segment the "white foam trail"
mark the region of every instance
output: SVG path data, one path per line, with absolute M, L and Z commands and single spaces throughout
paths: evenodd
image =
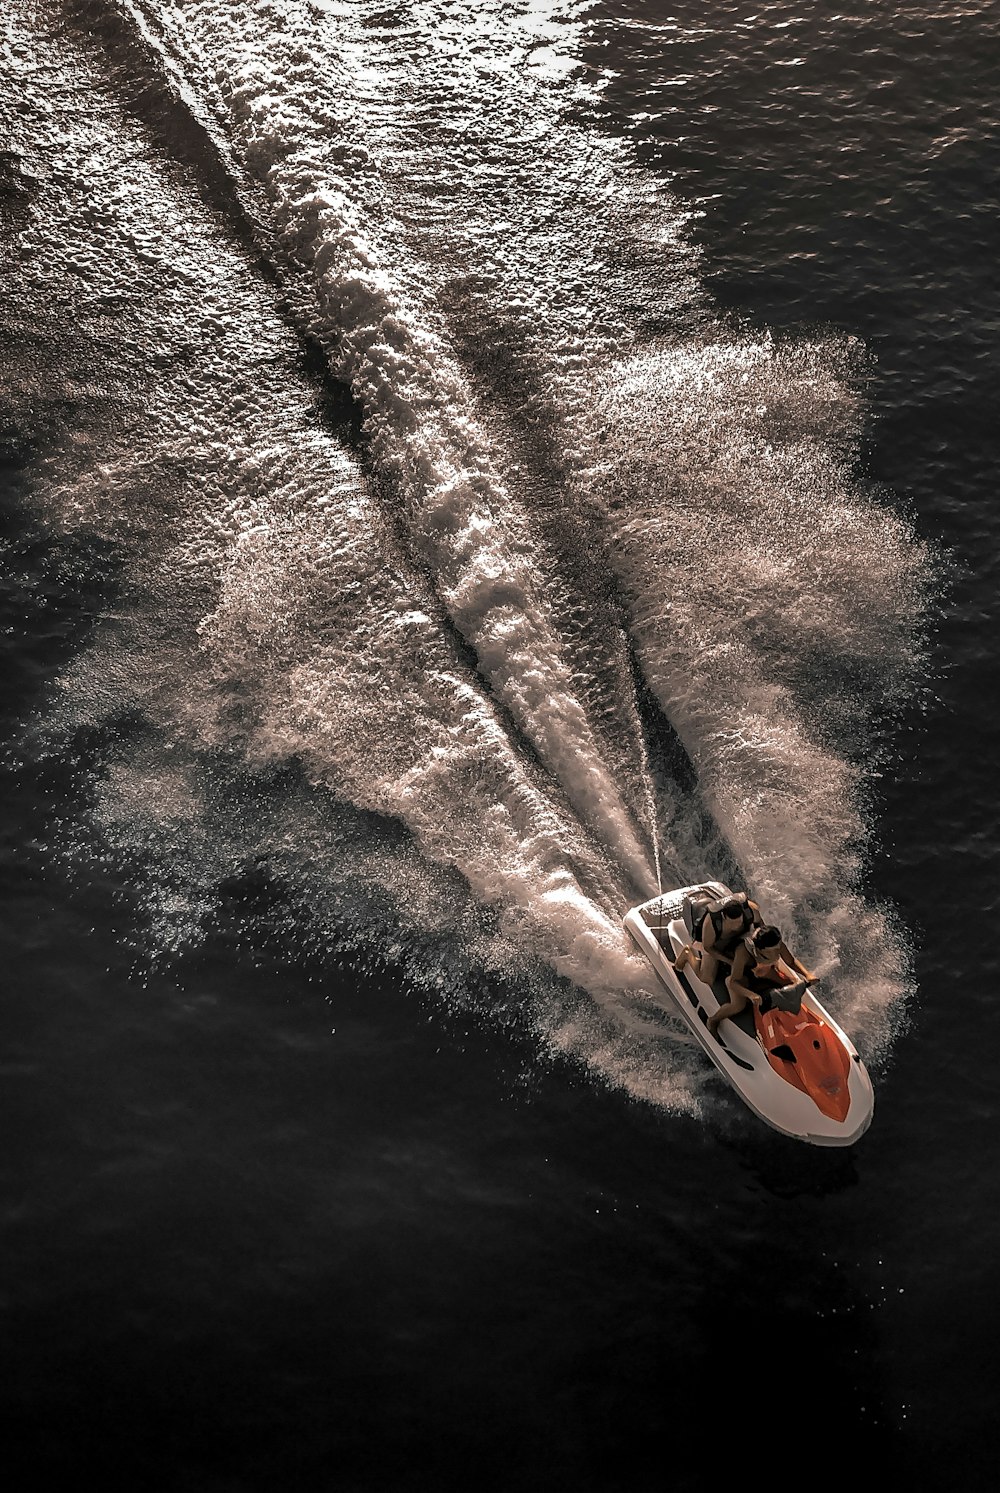
M 349 911 L 381 894 L 393 911 L 390 929 L 370 918 L 363 933 L 376 947 L 416 949 L 437 920 L 468 952 L 450 974 L 439 949 L 427 954 L 429 978 L 455 994 L 477 966 L 521 972 L 551 1042 L 662 1102 L 682 1103 L 692 1084 L 665 1050 L 663 1031 L 630 1014 L 628 991 L 648 999 L 648 976 L 624 945 L 618 916 L 626 894 L 621 870 L 574 814 L 566 794 L 511 735 L 441 623 L 440 603 L 394 539 L 351 456 L 315 427 L 310 392 L 293 369 L 297 350 L 238 254 L 219 242 L 217 223 L 146 154 L 141 133 L 118 112 L 92 65 L 77 57 L 53 80 L 25 69 L 24 90 L 45 86 L 39 128 L 21 155 L 35 192 L 35 216 L 22 238 L 18 294 L 57 313 L 38 329 L 44 346 L 75 349 L 85 381 L 71 385 L 79 403 L 66 413 L 66 381 L 50 387 L 53 429 L 63 429 L 33 473 L 36 495 L 51 522 L 96 530 L 116 541 L 124 564 L 123 596 L 90 647 L 66 675 L 52 729 L 105 728 L 105 765 L 95 785 L 97 824 L 119 858 L 155 857 L 164 870 L 149 882 L 150 915 L 171 947 L 208 914 L 215 886 L 262 850 L 315 910 L 332 901 L 331 926 L 364 916 Z M 346 873 L 330 846 L 317 853 L 317 832 L 297 848 L 288 825 L 245 823 L 244 792 L 219 789 L 219 776 L 238 768 L 262 778 L 291 757 L 336 798 L 404 820 L 429 864 L 456 867 L 478 902 L 498 909 L 496 933 L 485 933 L 454 885 L 417 871 L 407 846 L 375 854 L 353 840 Z M 538 980 L 538 958 L 597 1000 L 595 1005 Z M 75 325 L 70 335 L 57 310 L 75 289 Z M 19 41 L 38 56 L 49 49 L 27 26 Z M 115 340 L 100 337 L 113 304 Z M 364 899 L 349 891 L 352 881 L 368 884 Z
M 49 73 L 52 42 L 25 10 L 13 30 L 32 116 L 19 149 L 38 195 L 14 284 L 27 306 L 74 308 L 41 330 L 50 347 L 78 348 L 77 410 L 66 416 L 62 383 L 51 416 L 62 432 L 34 476 L 50 520 L 92 527 L 120 547 L 126 571 L 121 608 L 65 680 L 64 726 L 141 716 L 144 730 L 109 747 L 97 817 L 118 853 L 163 863 L 157 915 L 173 930 L 204 917 L 214 887 L 248 857 L 264 854 L 325 927 L 400 949 L 454 995 L 482 969 L 524 979 L 548 1042 L 634 1092 L 674 1106 L 695 1106 L 704 1071 L 668 1026 L 651 1024 L 649 976 L 623 943 L 620 912 L 660 880 L 660 853 L 687 880 L 711 871 L 698 805 L 666 790 L 650 767 L 629 658 L 633 652 L 699 771 L 703 788 L 772 913 L 797 920 L 809 956 L 828 960 L 833 1003 L 872 1049 L 888 1030 L 906 982 L 896 941 L 854 891 L 864 731 L 912 662 L 913 597 L 921 559 L 909 533 L 859 492 L 850 472 L 856 414 L 835 347 L 783 349 L 706 324 L 683 235 L 683 215 L 600 134 L 569 117 L 591 87 L 576 65 L 581 8 L 419 5 L 407 30 L 382 25 L 367 5 L 201 3 L 119 7 L 141 21 L 169 83 L 215 139 L 278 267 L 292 319 L 320 341 L 364 408 L 366 469 L 321 427 L 273 299 L 179 168 L 154 158 L 139 126 L 121 113 L 86 42 Z M 309 782 L 274 808 L 268 776 L 293 762 Z M 646 316 L 677 319 L 673 344 L 643 341 Z M 404 823 L 406 842 L 357 827 L 365 813 Z M 856 996 L 858 966 L 875 949 L 881 975 Z M 880 658 L 843 706 L 843 677 Z M 864 541 L 876 523 L 884 536 L 876 565 Z M 630 267 L 609 285 L 607 247 Z M 577 993 L 537 973 L 542 959 Z M 655 243 L 640 242 L 656 213 Z
M 619 577 L 644 670 L 699 768 L 714 810 L 772 915 L 793 920 L 850 975 L 866 955 L 886 972 L 883 996 L 856 998 L 851 1014 L 881 1033 L 903 976 L 894 938 L 851 892 L 864 830 L 857 805 L 866 731 L 911 668 L 923 555 L 905 526 L 860 490 L 850 471 L 857 416 L 839 349 L 832 343 L 782 349 L 725 330 L 649 347 L 636 338 L 635 322 L 696 301 L 689 256 L 678 247 L 679 214 L 622 159 L 621 149 L 566 122 L 566 109 L 588 86 L 573 80 L 575 28 L 551 12 L 483 6 L 415 6 L 413 30 L 400 37 L 363 6 L 333 12 L 328 30 L 292 6 L 277 52 L 260 44 L 269 24 L 262 10 L 240 38 L 212 2 L 186 8 L 172 35 L 225 103 L 224 133 L 266 187 L 276 227 L 309 280 L 303 293 L 366 409 L 378 466 L 397 479 L 461 630 L 476 638 L 475 597 L 488 593 L 496 568 L 477 573 L 474 548 L 462 549 L 470 484 L 499 504 L 515 547 L 531 535 L 524 512 L 501 485 L 450 350 L 449 335 L 496 318 L 520 379 L 520 415 L 545 424 L 548 457 L 590 519 L 590 538 Z M 531 665 L 518 637 L 485 659 L 547 760 L 567 769 L 539 724 L 538 699 L 516 699 L 515 674 Z M 608 304 L 602 238 L 631 249 L 632 322 Z M 639 237 L 658 205 L 657 252 L 671 257 L 673 275 L 643 284 Z M 562 41 L 540 72 L 528 65 L 540 31 Z M 577 802 L 598 825 L 618 814 L 602 783 L 597 804 Z M 531 617 L 538 579 L 517 574 L 518 608 Z M 861 688 L 844 689 L 843 659 L 869 673 Z M 592 744 L 580 721 L 559 719 L 558 734 Z M 446 464 L 464 445 L 475 457 L 453 481 Z M 432 434 L 405 442 L 416 403 Z M 561 657 L 549 625 L 539 655 Z M 470 285 L 453 288 L 459 263 Z M 626 727 L 636 760 L 642 745 Z
M 397 253 L 386 245 L 378 216 L 367 209 L 363 182 L 371 176 L 371 130 L 356 124 L 366 146 L 348 151 L 347 171 L 331 149 L 329 125 L 345 98 L 362 97 L 373 73 L 357 61 L 362 43 L 338 34 L 334 49 L 301 50 L 293 32 L 298 63 L 283 75 L 268 47 L 256 50 L 244 16 L 233 38 L 225 76 L 213 79 L 213 92 L 227 96 L 239 159 L 257 161 L 269 184 L 274 222 L 287 253 L 309 267 L 314 302 L 309 315 L 317 331 L 334 347 L 333 368 L 350 386 L 366 412 L 368 438 L 382 486 L 402 504 L 415 557 L 427 567 L 452 620 L 476 652 L 479 667 L 577 810 L 608 846 L 639 892 L 652 890 L 650 857 L 577 693 L 527 514 L 503 473 L 510 454 L 496 448 L 480 421 L 473 391 L 453 355 L 440 315 L 416 278 L 408 283 L 389 272 Z M 157 16 L 156 31 L 170 31 L 172 49 L 198 59 L 197 77 L 206 74 L 205 58 L 191 40 L 198 16 L 168 11 Z M 316 28 L 310 7 L 290 7 L 285 26 Z M 232 27 L 224 9 L 212 18 L 226 40 Z M 257 18 L 271 23 L 271 11 L 265 5 Z M 359 153 L 367 162 L 358 180 Z

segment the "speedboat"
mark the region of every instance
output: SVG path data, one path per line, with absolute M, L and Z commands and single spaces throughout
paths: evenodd
M 871 1079 L 850 1039 L 819 1002 L 811 986 L 795 979 L 795 972 L 778 965 L 789 985 L 757 1005 L 751 1001 L 740 1015 L 722 1021 L 715 1036 L 708 1030 L 708 1018 L 730 1000 L 725 983 L 726 968 L 711 987 L 700 980 L 689 965 L 677 972 L 673 964 L 682 947 L 691 942 L 710 906 L 734 896 L 722 882 L 712 881 L 669 891 L 628 911 L 623 925 L 649 961 L 676 1008 L 725 1078 L 760 1119 L 781 1133 L 818 1146 L 851 1146 L 870 1127 L 875 1099 Z

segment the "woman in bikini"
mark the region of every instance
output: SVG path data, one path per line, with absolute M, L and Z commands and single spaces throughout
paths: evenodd
M 788 983 L 790 976 L 778 967 L 781 963 L 809 983 L 815 982 L 816 976 L 791 954 L 776 927 L 766 926 L 755 929 L 736 949 L 731 973 L 726 982 L 731 1000 L 708 1019 L 708 1029 L 714 1036 L 722 1020 L 738 1015 L 750 1001 L 757 1005 L 766 994 Z

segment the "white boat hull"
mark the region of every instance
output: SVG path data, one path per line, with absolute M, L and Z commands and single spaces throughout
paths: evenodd
M 752 1111 L 767 1124 L 786 1135 L 818 1146 L 848 1146 L 856 1142 L 870 1126 L 874 1107 L 872 1082 L 852 1042 L 809 990 L 802 1000 L 803 1010 L 829 1028 L 829 1039 L 841 1044 L 846 1053 L 846 1113 L 842 1119 L 823 1113 L 814 1098 L 781 1075 L 767 1055 L 749 1010 L 743 1018 L 723 1021 L 717 1038 L 708 1033 L 707 1021 L 728 998 L 723 983 L 718 981 L 714 990 L 697 978 L 689 967 L 679 976 L 671 962 L 690 937 L 683 919 L 684 898 L 705 891 L 724 898 L 729 890 L 719 882 L 708 882 L 677 889 L 630 910 L 623 923 L 653 968 L 674 1005 L 712 1061 Z

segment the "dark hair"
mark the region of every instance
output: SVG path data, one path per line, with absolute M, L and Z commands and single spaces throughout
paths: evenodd
M 753 935 L 753 944 L 759 949 L 770 947 L 781 943 L 781 932 L 776 926 L 765 926 L 758 929 Z
M 744 909 L 744 904 L 737 899 L 732 899 L 723 906 L 721 910 L 723 915 L 729 917 L 742 916 Z

